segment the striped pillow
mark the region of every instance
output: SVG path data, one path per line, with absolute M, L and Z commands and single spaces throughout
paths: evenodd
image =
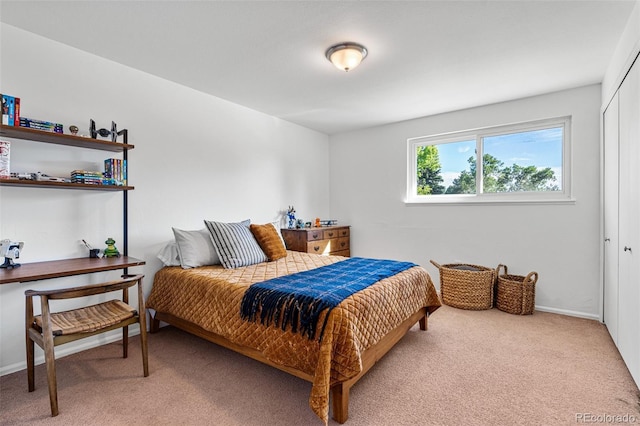
M 238 223 L 226 223 L 210 221 L 205 220 L 204 222 L 212 236 L 214 246 L 222 264 L 227 270 L 249 265 L 268 261 L 267 257 L 260 247 L 249 228 L 250 221 L 248 220 Z

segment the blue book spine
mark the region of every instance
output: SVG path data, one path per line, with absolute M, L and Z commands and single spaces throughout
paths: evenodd
M 2 97 L 2 124 L 9 126 L 14 126 L 15 122 L 15 97 L 3 94 Z

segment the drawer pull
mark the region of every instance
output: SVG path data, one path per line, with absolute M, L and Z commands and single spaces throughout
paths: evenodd
M 318 238 L 319 234 L 315 233 L 313 235 L 312 233 L 312 237 L 315 238 L 313 239 Z
M 343 241 L 342 243 L 341 241 L 341 247 L 344 247 L 346 244 L 347 243 Z
M 347 231 L 343 231 L 341 232 L 342 236 L 346 236 L 347 235 Z
M 317 251 L 315 252 L 319 251 L 320 247 L 319 246 L 315 246 L 313 247 L 314 251 Z
M 329 237 L 333 237 L 334 233 L 332 232 L 330 232 L 328 233 Z

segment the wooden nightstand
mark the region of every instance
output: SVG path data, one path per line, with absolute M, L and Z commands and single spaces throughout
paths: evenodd
M 350 256 L 350 226 L 331 226 L 329 227 L 310 228 L 298 229 L 280 229 L 288 250 L 327 255 Z

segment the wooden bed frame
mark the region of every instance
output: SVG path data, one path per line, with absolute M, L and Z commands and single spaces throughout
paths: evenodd
M 348 420 L 349 389 L 379 360 L 419 321 L 420 330 L 427 331 L 428 313 L 427 308 L 423 307 L 386 335 L 375 345 L 363 352 L 362 357 L 363 369 L 358 375 L 346 381 L 333 384 L 331 388 L 331 399 L 332 417 L 339 423 L 344 423 Z M 167 313 L 157 312 L 151 318 L 150 330 L 153 334 L 160 329 L 160 320 L 187 332 L 271 366 L 302 379 L 313 382 L 313 376 L 291 367 L 277 364 L 269 360 L 257 350 L 239 345 L 221 336 L 206 330 L 195 324 Z

